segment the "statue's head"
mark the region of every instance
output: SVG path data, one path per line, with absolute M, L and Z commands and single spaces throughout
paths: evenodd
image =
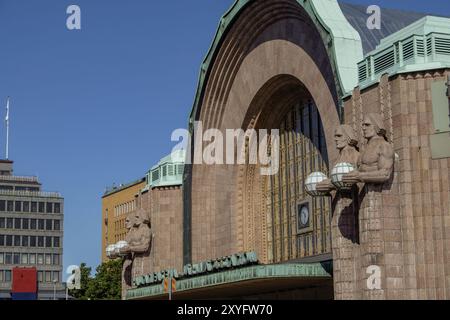
M 134 213 L 135 220 L 134 223 L 134 227 L 138 227 L 142 224 L 146 224 L 150 226 L 150 219 L 149 215 L 147 211 L 141 208 L 139 209 L 137 209 Z
M 135 220 L 135 215 L 133 211 L 126 216 L 125 222 L 125 226 L 128 231 L 134 226 Z
M 380 114 L 372 113 L 368 113 L 364 118 L 363 125 L 362 123 L 364 137 L 367 139 L 371 139 L 375 136 L 381 136 L 386 139 L 386 131 L 382 117 Z
M 356 147 L 358 143 L 357 139 L 351 126 L 347 125 L 339 125 L 335 130 L 334 138 L 336 143 L 336 148 L 340 150 L 344 149 L 347 146 L 351 146 Z

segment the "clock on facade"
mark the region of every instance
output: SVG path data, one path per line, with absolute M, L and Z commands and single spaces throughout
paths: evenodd
M 298 229 L 300 230 L 309 227 L 310 223 L 310 217 L 309 208 L 309 204 L 307 203 L 303 203 L 305 204 L 300 204 L 298 207 Z

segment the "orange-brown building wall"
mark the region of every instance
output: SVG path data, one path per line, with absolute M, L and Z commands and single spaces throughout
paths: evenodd
M 116 192 L 110 194 L 102 198 L 102 262 L 107 261 L 106 252 L 106 246 L 117 243 L 117 241 L 124 240 L 127 232 L 125 225 L 125 218 L 128 213 L 134 210 L 135 206 L 135 197 L 145 186 L 145 180 L 137 183 Z M 118 212 L 115 208 L 120 208 Z

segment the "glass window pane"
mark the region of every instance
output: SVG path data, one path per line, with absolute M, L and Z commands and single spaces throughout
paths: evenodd
M 0 228 L 3 229 L 6 227 L 6 222 L 4 217 L 1 217 L 0 220 Z
M 53 281 L 56 282 L 60 282 L 59 272 L 58 271 L 54 271 L 53 274 Z
M 44 264 L 44 255 L 42 254 L 38 254 L 37 257 L 37 264 L 40 265 Z
M 5 211 L 6 207 L 6 201 L 4 200 L 0 200 L 0 211 Z
M 21 246 L 21 236 L 19 235 L 15 235 L 14 238 L 14 246 Z
M 22 218 L 22 229 L 27 230 L 29 229 L 29 220 L 28 218 L 24 218 L 23 220 Z
M 5 236 L 4 235 L 0 235 L 0 246 L 5 246 Z
M 52 278 L 51 280 L 51 271 L 46 271 L 45 274 L 45 282 L 51 282 Z
M 4 254 L 2 253 L 0 253 L 0 264 L 4 264 Z
M 61 210 L 60 203 L 54 203 L 54 213 L 55 213 L 59 214 Z
M 42 236 L 38 236 L 38 247 L 44 247 L 44 237 Z
M 20 201 L 15 201 L 15 211 L 17 212 L 21 212 L 22 210 L 22 202 Z
M 39 202 L 39 211 L 40 213 L 44 213 L 45 203 L 43 202 Z
M 36 254 L 29 254 L 29 263 L 32 264 L 36 264 Z
M 60 238 L 58 237 L 54 237 L 53 246 L 56 248 L 60 247 Z
M 36 219 L 30 219 L 30 229 L 32 230 L 36 230 L 36 225 L 37 227 L 36 223 Z
M 21 264 L 28 264 L 28 254 L 26 253 L 22 253 L 21 256 Z
M 50 254 L 46 254 L 45 257 L 45 264 L 47 265 L 51 265 L 52 263 L 52 255 Z
M 5 282 L 11 282 L 11 271 L 9 270 L 5 270 Z
M 14 221 L 14 227 L 16 230 L 20 230 L 21 228 L 21 219 L 19 218 L 15 218 Z
M 6 241 L 6 246 L 12 246 L 13 244 L 13 239 L 12 235 L 6 235 L 6 239 L 5 243 Z
M 43 272 L 42 271 L 38 271 L 38 282 L 43 282 Z
M 30 247 L 36 247 L 36 236 L 30 236 L 30 241 L 29 239 L 30 245 Z
M 45 237 L 45 246 L 48 248 L 52 247 L 52 237 Z
M 44 219 L 38 219 L 38 229 L 40 230 L 44 230 Z
M 13 264 L 20 264 L 20 254 L 18 253 L 14 253 L 13 260 Z
M 31 212 L 37 212 L 37 202 L 31 202 Z
M 24 203 L 23 201 L 23 212 L 29 212 L 30 210 L 30 203 L 29 201 L 25 201 Z
M 24 247 L 28 247 L 29 243 L 29 236 L 22 236 L 22 246 Z
M 46 222 L 46 224 L 45 229 L 48 230 L 52 230 L 52 221 L 51 219 L 47 219 Z
M 8 265 L 12 264 L 12 253 L 5 253 L 5 264 L 10 264 Z
M 49 202 L 47 202 L 46 207 L 46 212 L 49 213 L 53 213 L 53 203 Z
M 7 218 L 6 225 L 6 226 L 8 229 L 12 229 L 13 227 L 13 218 Z
M 14 202 L 12 201 L 7 201 L 7 211 L 9 212 L 13 212 L 14 206 Z
M 60 229 L 60 220 L 54 220 L 54 230 L 59 231 Z
M 59 254 L 54 254 L 53 257 L 53 264 L 55 265 L 59 265 L 60 263 L 60 258 Z

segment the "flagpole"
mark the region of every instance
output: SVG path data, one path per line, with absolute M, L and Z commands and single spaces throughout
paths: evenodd
M 10 97 L 8 97 L 7 102 L 6 111 L 7 109 L 6 119 L 5 117 L 6 125 L 6 160 L 10 159 L 9 158 L 9 111 Z

